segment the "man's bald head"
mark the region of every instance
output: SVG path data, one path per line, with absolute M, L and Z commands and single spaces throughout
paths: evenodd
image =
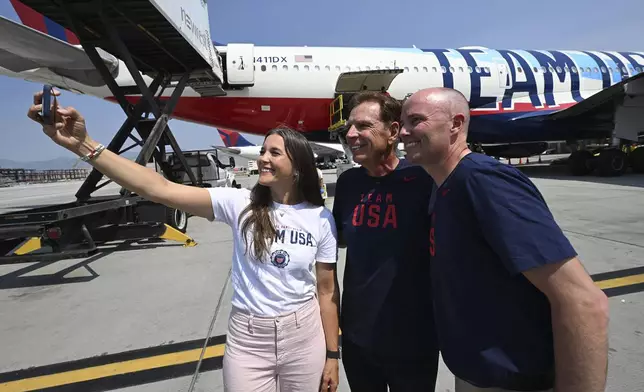
M 467 146 L 467 132 L 470 120 L 470 112 L 468 100 L 458 90 L 447 88 L 428 88 L 415 92 L 404 102 L 401 115 L 401 130 L 400 135 L 405 147 L 408 159 L 423 166 L 441 164 L 455 151 Z
M 455 89 L 439 87 L 429 88 L 420 90 L 410 96 L 406 102 L 430 105 L 435 108 L 441 111 L 451 118 L 459 114 L 463 116 L 463 131 L 467 133 L 470 120 L 470 113 L 469 104 L 465 96 L 459 91 Z

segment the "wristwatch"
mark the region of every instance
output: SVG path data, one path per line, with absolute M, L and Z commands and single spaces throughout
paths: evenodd
M 326 357 L 332 359 L 340 359 L 340 351 L 335 351 L 329 350 L 327 349 L 326 353 Z

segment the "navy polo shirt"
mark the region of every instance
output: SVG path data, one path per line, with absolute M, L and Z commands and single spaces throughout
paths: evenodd
M 382 177 L 371 177 L 363 167 L 353 168 L 343 173 L 337 180 L 333 211 L 340 240 L 347 244 L 340 323 L 343 338 L 363 347 L 388 355 L 402 355 L 409 357 L 436 356 L 437 347 L 433 318 L 429 258 L 429 236 L 430 222 L 427 210 L 433 184 L 431 177 L 419 166 L 412 165 L 403 158 L 392 172 Z
M 557 263 L 578 255 L 556 223 L 544 199 L 533 183 L 517 169 L 482 154 L 471 153 L 463 158 L 448 178 L 437 190 L 431 213 L 433 227 L 431 233 L 432 275 L 437 326 L 441 353 L 448 368 L 458 377 L 480 387 L 497 387 L 516 390 L 541 390 L 552 388 L 554 383 L 554 354 L 550 307 L 547 297 L 526 279 L 522 272 L 551 263 Z

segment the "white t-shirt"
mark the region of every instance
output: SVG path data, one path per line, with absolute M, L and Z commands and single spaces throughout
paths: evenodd
M 294 311 L 316 294 L 315 262 L 337 263 L 337 235 L 335 223 L 331 211 L 323 206 L 318 207 L 307 203 L 288 205 L 273 203 L 273 220 L 277 234 L 270 249 L 270 256 L 259 262 L 253 257 L 252 232 L 247 233 L 249 251 L 246 255 L 246 245 L 241 234 L 241 227 L 247 215 L 239 223 L 239 217 L 242 211 L 250 202 L 250 190 L 233 188 L 209 188 L 215 220 L 225 223 L 232 227 L 234 242 L 231 279 L 234 289 L 232 305 L 253 314 L 265 316 L 276 316 Z

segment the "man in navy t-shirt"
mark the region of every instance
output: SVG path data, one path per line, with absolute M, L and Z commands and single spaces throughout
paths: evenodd
M 418 91 L 404 103 L 401 118 L 401 136 L 408 159 L 423 166 L 436 182 L 437 188 L 429 207 L 432 224 L 430 237 L 431 269 L 436 322 L 441 353 L 446 364 L 456 377 L 456 391 L 477 391 L 491 387 L 502 390 L 531 391 L 600 392 L 606 388 L 608 299 L 595 285 L 582 266 L 575 250 L 557 225 L 541 194 L 530 180 L 515 168 L 469 150 L 466 143 L 470 112 L 466 98 L 458 91 L 443 87 Z
M 347 144 L 351 147 L 354 161 L 362 166 L 345 171 L 337 180 L 333 211 L 341 245 L 346 245 L 346 261 L 343 284 L 341 319 L 343 363 L 352 392 L 385 392 L 388 385 L 391 392 L 434 391 L 438 365 L 438 356 L 433 317 L 429 268 L 429 236 L 430 222 L 426 207 L 430 199 L 433 181 L 421 166 L 415 166 L 396 156 L 401 103 L 390 97 L 376 92 L 364 92 L 354 97 L 346 135 Z

